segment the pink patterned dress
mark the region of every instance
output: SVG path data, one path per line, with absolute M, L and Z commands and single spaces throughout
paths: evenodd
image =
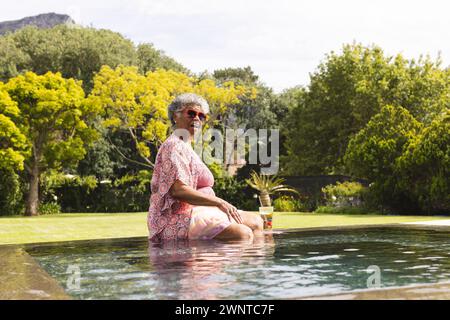
M 174 182 L 177 180 L 203 193 L 214 195 L 212 187 L 214 183 L 213 175 L 192 148 L 189 142 L 185 142 L 173 133 L 160 147 L 157 155 L 151 183 L 151 195 L 147 223 L 149 231 L 149 239 L 153 241 L 184 239 L 212 239 L 231 224 L 228 216 L 216 207 L 204 206 L 193 206 L 186 202 L 180 201 L 170 195 L 169 191 Z

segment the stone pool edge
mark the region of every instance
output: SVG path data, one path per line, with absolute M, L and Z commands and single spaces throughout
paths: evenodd
M 433 284 L 421 284 L 398 287 L 393 287 L 382 289 L 372 289 L 358 290 L 342 293 L 331 294 L 323 295 L 309 296 L 290 299 L 291 300 L 450 300 L 450 281 L 440 282 Z
M 52 277 L 20 246 L 0 246 L 0 284 L 0 300 L 70 300 L 72 299 L 59 284 L 56 280 Z
M 425 221 L 423 222 L 404 222 L 400 223 L 380 224 L 368 224 L 354 225 L 332 226 L 315 227 L 305 228 L 276 229 L 273 229 L 274 233 L 303 232 L 309 232 L 336 231 L 342 231 L 362 229 L 392 228 L 406 229 L 423 230 L 450 231 L 450 225 L 444 224 L 433 224 L 432 221 Z

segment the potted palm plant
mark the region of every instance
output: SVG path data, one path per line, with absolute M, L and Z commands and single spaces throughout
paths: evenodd
M 259 174 L 254 171 L 252 171 L 250 179 L 246 179 L 247 184 L 258 191 L 259 191 L 259 195 L 260 203 L 262 207 L 271 207 L 272 201 L 270 195 L 282 192 L 290 192 L 298 194 L 298 191 L 282 183 L 286 180 L 279 178 L 274 175 L 270 176 L 269 175 Z
M 272 222 L 273 208 L 271 205 L 272 203 L 270 195 L 281 192 L 287 192 L 298 193 L 298 191 L 288 186 L 283 184 L 284 179 L 273 176 L 258 174 L 254 171 L 252 171 L 250 179 L 246 179 L 247 184 L 258 191 L 259 191 L 259 198 L 261 207 L 259 207 L 259 211 L 264 221 L 264 229 L 272 229 Z

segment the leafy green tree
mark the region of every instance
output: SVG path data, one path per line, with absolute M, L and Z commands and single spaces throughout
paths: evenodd
M 424 128 L 422 132 L 409 144 L 408 148 L 398 160 L 399 169 L 403 176 L 402 183 L 402 188 L 409 190 L 419 202 L 422 211 L 430 213 L 450 213 L 450 164 L 450 109 L 448 109 L 432 121 L 430 126 Z
M 26 63 L 30 60 L 25 53 L 17 47 L 15 41 L 10 37 L 4 37 L 0 36 L 0 81 L 7 81 L 8 79 L 18 75 L 20 70 L 25 69 Z
M 27 148 L 26 138 L 13 121 L 20 117 L 20 112 L 16 102 L 12 100 L 8 93 L 5 89 L 4 85 L 0 81 L 0 169 L 9 170 L 23 170 L 23 165 Z
M 96 119 L 91 125 L 99 132 L 99 138 L 93 142 L 93 144 L 86 149 L 86 156 L 78 163 L 77 172 L 80 176 L 95 176 L 99 181 L 112 179 L 116 176 L 120 176 L 119 171 L 120 169 L 125 168 L 127 173 L 131 171 L 129 167 L 123 162 L 121 157 L 115 157 L 116 153 L 113 146 L 122 143 L 126 144 L 126 140 L 121 137 L 117 139 L 114 134 L 111 134 L 108 129 L 103 127 L 100 119 Z M 121 152 L 128 154 L 127 150 L 121 150 Z M 115 143 L 113 144 L 107 139 L 112 139 Z
M 259 84 L 259 76 L 254 73 L 250 66 L 242 68 L 232 68 L 218 69 L 213 72 L 212 77 L 217 80 L 221 83 L 232 81 L 237 84 L 248 86 L 255 86 Z
M 21 115 L 15 119 L 15 124 L 27 139 L 26 143 L 30 146 L 32 152 L 25 158 L 24 166 L 29 184 L 29 190 L 26 202 L 26 215 L 37 215 L 39 202 L 39 181 L 42 173 L 49 169 L 75 166 L 78 161 L 84 157 L 86 145 L 90 144 L 97 136 L 96 130 L 88 127 L 88 121 L 100 112 L 95 105 L 86 103 L 84 92 L 79 81 L 63 78 L 59 72 L 55 74 L 50 72 L 43 75 L 37 75 L 32 72 L 28 72 L 23 75 L 10 79 L 5 87 L 11 98 L 17 105 Z
M 398 162 L 402 155 L 419 133 L 423 125 L 419 122 L 403 107 L 388 106 L 382 108 L 380 113 L 372 117 L 366 126 L 355 135 L 350 141 L 344 157 L 344 160 L 350 173 L 355 176 L 367 179 L 373 183 L 371 187 L 374 193 L 378 195 L 379 203 L 387 205 L 395 209 L 403 209 L 410 204 L 415 207 L 414 200 L 408 191 L 400 187 L 403 177 L 399 169 Z
M 189 74 L 189 70 L 160 50 L 155 49 L 152 44 L 141 44 L 137 46 L 120 34 L 109 30 L 59 25 L 49 29 L 40 29 L 33 26 L 25 27 L 15 32 L 0 37 L 0 81 L 6 81 L 10 78 L 18 75 L 23 72 L 32 71 L 38 74 L 43 74 L 49 71 L 62 73 L 64 78 L 74 78 L 83 81 L 83 87 L 88 93 L 92 88 L 93 84 L 92 80 L 94 75 L 104 65 L 114 68 L 120 64 L 129 66 L 136 65 L 142 74 L 161 68 Z
M 156 50 L 152 44 L 145 43 L 137 46 L 136 55 L 137 53 L 137 60 L 136 65 L 138 66 L 140 73 L 145 74 L 150 71 L 152 72 L 158 69 L 174 70 L 175 71 L 187 74 L 190 74 L 190 71 L 182 65 L 172 58 L 166 55 L 162 50 Z
M 223 127 L 240 128 L 250 128 L 255 129 L 275 127 L 278 124 L 276 116 L 271 109 L 271 105 L 275 103 L 276 96 L 271 89 L 265 86 L 260 82 L 258 77 L 249 66 L 242 68 L 228 68 L 215 70 L 211 77 L 221 85 L 231 81 L 233 83 L 245 86 L 253 90 L 252 95 L 245 97 L 232 107 L 228 109 L 228 112 L 220 115 L 221 123 Z
M 277 102 L 272 109 L 276 116 L 278 123 L 278 127 L 280 130 L 280 164 L 281 162 L 280 171 L 280 175 L 288 175 L 284 163 L 288 163 L 293 158 L 298 156 L 298 152 L 292 152 L 292 150 L 286 146 L 290 134 L 296 134 L 291 128 L 285 124 L 290 123 L 290 118 L 294 110 L 298 108 L 299 106 L 304 104 L 304 100 L 306 95 L 306 91 L 304 87 L 300 86 L 296 86 L 285 90 L 281 93 L 277 95 Z
M 280 129 L 280 155 L 286 155 L 285 142 L 286 138 L 284 125 L 289 114 L 289 110 L 297 103 L 297 99 L 299 95 L 303 94 L 304 88 L 297 87 L 286 90 L 280 94 L 275 94 L 272 89 L 260 82 L 258 77 L 249 66 L 244 68 L 228 68 L 215 70 L 212 77 L 217 80 L 220 84 L 230 80 L 235 83 L 244 85 L 252 90 L 252 94 L 241 99 L 239 103 L 229 108 L 227 113 L 221 115 L 222 122 L 221 123 L 224 127 L 249 129 Z M 259 170 L 248 165 L 247 166 L 245 177 L 249 177 L 250 170 Z
M 21 115 L 16 103 L 11 98 L 5 89 L 3 83 L 0 82 L 0 215 L 9 215 L 21 212 L 21 203 L 22 191 L 20 187 L 20 182 L 19 177 L 15 171 L 23 170 L 25 157 L 27 153 L 28 149 L 26 138 L 15 124 L 13 120 Z
M 299 107 L 300 105 L 304 105 L 304 100 L 306 93 L 306 89 L 302 86 L 297 86 L 295 87 L 289 88 L 284 90 L 278 95 L 279 97 L 280 103 L 285 106 L 286 109 L 282 110 L 284 112 L 288 112 L 294 109 Z M 284 114 L 285 117 L 288 117 L 290 115 Z
M 19 175 L 12 169 L 8 169 L 0 168 L 0 216 L 5 215 L 15 215 L 20 214 L 23 210 L 23 193 L 21 187 Z
M 101 65 L 109 65 L 114 67 L 120 64 L 131 65 L 136 59 L 136 53 L 133 43 L 119 34 L 108 30 L 98 30 L 91 28 L 75 28 L 63 25 L 48 29 L 39 29 L 35 27 L 26 27 L 3 37 L 5 41 L 12 42 L 25 59 L 18 59 L 14 65 L 8 64 L 0 64 L 0 74 L 5 74 L 5 69 L 15 69 L 19 71 L 32 71 L 38 74 L 43 74 L 49 71 L 62 73 L 63 77 L 82 80 L 84 88 L 88 90 L 92 87 L 91 81 L 94 73 L 99 71 Z
M 237 103 L 240 97 L 247 93 L 246 87 L 236 86 L 231 82 L 219 87 L 210 78 L 199 81 L 195 78 L 175 71 L 159 69 L 153 72 L 149 72 L 144 76 L 138 73 L 137 67 L 129 67 L 121 65 L 114 70 L 104 65 L 94 79 L 94 87 L 88 99 L 91 103 L 99 106 L 103 111 L 103 126 L 110 129 L 114 132 L 121 132 L 126 134 L 130 137 L 136 152 L 140 157 L 139 162 L 124 154 L 114 145 L 114 149 L 129 161 L 139 164 L 151 169 L 154 165 L 154 157 L 157 147 L 166 139 L 170 125 L 167 112 L 167 107 L 177 94 L 188 92 L 196 93 L 204 97 L 210 105 L 211 122 L 216 121 L 218 115 L 226 112 L 228 106 Z
M 373 91 L 371 78 L 378 82 L 387 73 L 388 61 L 379 48 L 364 48 L 360 46 L 345 46 L 342 55 L 338 55 L 333 52 L 327 56 L 325 62 L 320 64 L 317 71 L 311 75 L 311 81 L 305 98 L 299 106 L 294 109 L 287 123 L 288 133 L 286 142 L 289 156 L 286 166 L 288 172 L 292 174 L 315 174 L 332 173 L 334 168 L 341 166 L 340 159 L 345 151 L 350 135 L 359 131 L 371 117 L 379 111 L 379 94 Z
M 364 47 L 359 44 L 344 45 L 341 55 L 331 52 L 311 76 L 311 81 L 304 95 L 298 97 L 299 102 L 287 118 L 286 131 L 288 155 L 284 162 L 284 168 L 287 173 L 304 175 L 345 173 L 343 159 L 349 140 L 366 125 L 371 118 L 380 111 L 382 107 L 389 104 L 404 107 L 419 121 L 427 124 L 450 103 L 449 71 L 442 69 L 440 59 L 434 62 L 427 58 L 421 58 L 417 61 L 404 59 L 400 54 L 395 57 L 386 57 L 378 46 Z

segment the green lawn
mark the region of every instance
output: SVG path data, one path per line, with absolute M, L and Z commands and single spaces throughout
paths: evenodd
M 353 214 L 349 215 L 340 214 L 298 213 L 281 213 L 274 216 L 274 228 L 278 228 L 282 229 L 289 228 L 304 228 L 325 227 L 338 226 L 361 225 L 386 224 L 409 222 L 429 221 L 434 220 L 448 220 L 450 217 L 434 216 L 436 217 L 426 216 L 397 216 L 375 215 L 357 215 Z
M 47 242 L 77 240 L 129 237 L 147 236 L 146 213 L 86 214 L 64 214 L 35 217 L 0 217 L 0 244 L 13 244 Z M 298 228 L 378 224 L 385 224 L 443 219 L 449 219 L 449 217 L 401 216 L 356 215 L 322 214 L 306 213 L 275 213 L 273 221 L 274 229 Z

